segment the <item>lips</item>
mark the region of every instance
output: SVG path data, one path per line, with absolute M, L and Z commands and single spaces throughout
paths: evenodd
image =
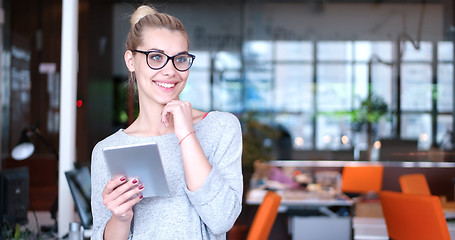
M 172 88 L 175 87 L 176 83 L 170 83 L 160 82 L 154 81 L 154 84 L 160 87 L 166 88 L 170 89 L 168 88 Z

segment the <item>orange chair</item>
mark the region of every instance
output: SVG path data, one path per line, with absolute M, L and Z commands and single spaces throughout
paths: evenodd
M 372 192 L 377 193 L 382 189 L 383 173 L 383 166 L 380 164 L 370 165 L 347 165 L 343 167 L 341 178 L 342 180 L 341 191 L 347 193 L 351 193 L 364 194 Z
M 385 220 L 389 237 L 390 239 L 399 240 L 426 240 L 431 239 L 446 240 L 450 240 L 450 236 L 447 223 L 441 206 L 440 199 L 436 196 L 430 196 L 411 194 L 407 194 L 389 191 L 381 191 L 379 195 L 383 213 Z
M 421 174 L 417 173 L 419 174 L 406 174 L 399 177 L 399 181 L 402 193 L 406 193 L 411 194 L 432 195 L 431 194 L 425 175 Z
M 249 240 L 267 240 L 271 230 L 276 218 L 281 201 L 281 196 L 275 192 L 271 191 L 268 191 L 265 196 L 263 200 L 256 213 L 246 239 Z

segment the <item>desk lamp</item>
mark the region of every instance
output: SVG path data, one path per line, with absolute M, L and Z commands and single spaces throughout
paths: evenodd
M 30 141 L 30 137 L 33 133 L 28 129 L 26 128 L 22 131 L 20 140 L 18 144 L 12 151 L 12 158 L 15 160 L 19 161 L 24 160 L 30 157 L 33 153 L 35 149 L 34 144 Z
M 42 135 L 40 130 L 36 127 L 29 127 L 31 128 L 26 127 L 23 130 L 18 144 L 13 149 L 11 154 L 14 160 L 21 161 L 26 159 L 32 156 L 35 150 L 35 146 L 32 142 L 32 137 L 35 136 L 45 144 L 56 158 L 58 162 L 59 158 L 58 153 L 49 141 Z M 55 221 L 54 226 L 50 227 L 47 231 L 56 232 L 57 230 L 57 222 L 56 217 L 58 205 L 58 195 L 54 201 L 50 209 L 51 217 Z M 46 228 L 48 227 L 43 227 Z
M 19 161 L 24 160 L 28 158 L 34 153 L 35 147 L 31 140 L 32 137 L 36 135 L 49 149 L 55 156 L 58 161 L 59 158 L 58 153 L 48 140 L 42 135 L 39 129 L 35 127 L 30 127 L 32 128 L 24 128 L 21 134 L 21 137 L 19 142 L 17 146 L 13 148 L 12 153 L 12 158 Z

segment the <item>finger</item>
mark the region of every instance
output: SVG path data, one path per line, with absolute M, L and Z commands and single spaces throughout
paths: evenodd
M 105 196 L 111 193 L 122 184 L 124 184 L 126 181 L 126 177 L 124 176 L 119 176 L 121 177 L 114 178 L 109 180 L 105 186 L 102 192 L 102 196 Z
M 131 208 L 138 202 L 137 199 L 138 197 L 140 201 L 143 198 L 141 193 L 139 192 L 143 191 L 144 187 L 142 184 L 138 186 L 133 188 L 121 195 L 119 197 L 112 201 L 108 203 L 108 207 L 112 212 L 118 214 L 116 215 L 122 214 L 126 211 Z
M 130 210 L 132 210 L 133 206 L 135 205 L 143 199 L 143 195 L 139 193 L 137 194 L 136 194 L 131 197 L 126 201 L 118 207 L 119 212 L 121 212 L 123 213 L 119 215 L 122 215 Z
M 162 116 L 166 113 L 167 118 L 171 113 L 173 117 L 173 122 L 176 134 L 177 135 L 183 135 L 193 130 L 193 126 L 192 109 L 191 103 L 177 100 L 173 100 L 164 106 Z M 169 118 L 166 120 L 169 121 Z
M 139 183 L 139 180 L 136 178 L 134 178 L 128 181 L 126 181 L 126 177 L 125 179 L 121 185 L 117 185 L 117 187 L 115 188 L 109 193 L 105 195 L 103 195 L 103 202 L 109 203 L 112 202 L 130 189 L 132 188 Z
M 104 199 L 103 200 L 104 205 L 113 212 L 118 212 L 122 213 L 126 210 L 119 209 L 123 205 L 128 202 L 136 196 L 140 195 L 140 192 L 144 190 L 144 185 L 142 184 L 137 185 L 139 186 L 134 186 L 138 184 L 137 183 L 128 183 L 130 187 L 125 192 L 122 188 L 122 190 L 118 192 L 114 192 Z M 134 180 L 130 181 L 134 182 Z M 130 185 L 133 184 L 133 186 Z
M 114 216 L 115 215 L 118 219 L 122 220 L 126 220 L 131 218 L 133 214 L 132 207 L 135 205 L 143 199 L 143 197 L 140 193 L 133 198 L 121 205 L 113 211 L 112 211 Z
M 144 185 L 142 184 L 137 185 L 139 186 L 135 186 L 126 191 L 120 195 L 114 200 L 113 201 L 115 205 L 121 205 L 127 202 L 131 199 L 135 197 L 136 195 L 140 194 L 140 192 L 144 190 Z
M 169 125 L 169 112 L 167 112 L 163 111 L 161 117 L 161 121 L 165 126 L 166 127 L 170 126 Z
M 119 196 L 125 193 L 131 189 L 135 186 L 139 184 L 139 180 L 137 178 L 133 178 L 129 180 L 124 184 L 119 186 L 112 192 L 112 195 L 117 196 Z

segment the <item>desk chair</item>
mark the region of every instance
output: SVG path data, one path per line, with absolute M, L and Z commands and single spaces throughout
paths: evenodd
M 256 213 L 246 239 L 249 240 L 267 240 L 271 230 L 276 218 L 278 212 L 278 208 L 280 205 L 282 197 L 277 193 L 272 191 L 268 191 L 265 196 L 263 200 Z
M 343 167 L 341 176 L 342 182 L 341 187 L 341 191 L 345 193 L 363 194 L 372 193 L 370 192 L 378 193 L 382 189 L 383 173 L 383 165 L 379 164 L 372 165 L 347 165 Z
M 426 178 L 424 174 L 418 174 L 420 173 L 416 174 L 409 174 L 401 175 L 399 178 L 399 182 L 401 189 L 402 193 L 412 194 L 431 195 L 431 194 Z
M 447 223 L 444 217 L 444 215 L 439 198 L 436 196 L 429 196 L 413 194 L 408 194 L 389 191 L 381 191 L 379 195 L 388 233 L 390 239 L 399 240 L 426 240 L 431 239 L 446 240 L 450 240 L 450 236 Z
M 72 194 L 73 200 L 82 225 L 87 232 L 91 231 L 93 219 L 92 216 L 90 200 L 91 200 L 91 180 L 90 171 L 88 166 L 83 166 L 83 167 L 69 171 L 66 171 L 65 174 L 71 194 Z

